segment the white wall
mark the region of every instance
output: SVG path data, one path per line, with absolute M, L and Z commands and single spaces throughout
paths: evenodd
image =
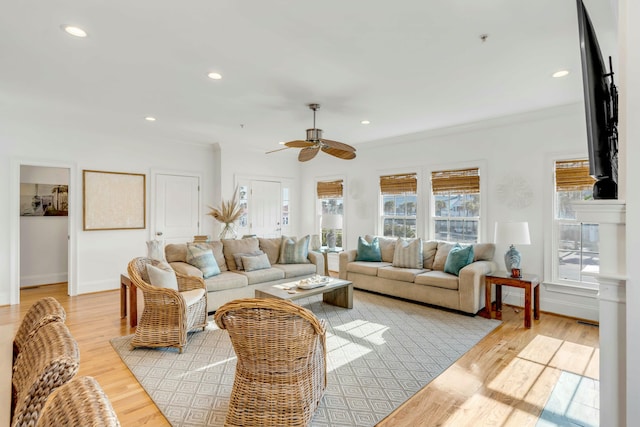
M 65 282 L 67 281 L 68 256 L 68 217 L 46 216 L 22 216 L 20 220 L 20 287 Z M 20 172 L 20 183 L 63 185 L 69 185 L 69 170 L 64 168 L 38 167 L 23 165 Z
M 553 171 L 551 158 L 555 155 L 569 154 L 587 156 L 586 135 L 582 103 L 446 129 L 407 136 L 358 146 L 357 157 L 354 161 L 343 161 L 321 155 L 302 167 L 303 176 L 301 194 L 303 209 L 302 230 L 314 230 L 314 181 L 330 173 L 346 175 L 344 204 L 346 214 L 344 247 L 355 248 L 359 236 L 376 232 L 378 205 L 378 178 L 381 173 L 415 170 L 420 175 L 419 193 L 426 194 L 425 188 L 431 169 L 461 167 L 477 163 L 481 168 L 481 184 L 484 188 L 482 202 L 484 206 L 484 228 L 481 241 L 492 241 L 495 221 L 516 220 L 529 222 L 532 245 L 519 247 L 523 257 L 522 268 L 524 272 L 538 274 L 542 279 L 544 272 L 544 260 L 545 230 L 551 226 L 552 175 Z M 541 309 L 589 319 L 597 320 L 597 295 L 575 296 L 551 291 L 542 286 Z M 531 205 L 518 209 L 509 206 L 499 193 L 499 187 L 515 179 L 523 180 L 530 188 L 532 195 Z M 523 304 L 522 293 L 511 289 L 506 298 L 507 302 Z M 502 267 L 507 245 L 498 245 L 495 259 Z M 419 224 L 419 235 L 430 239 L 427 220 Z M 429 208 L 424 199 L 421 204 L 424 212 Z

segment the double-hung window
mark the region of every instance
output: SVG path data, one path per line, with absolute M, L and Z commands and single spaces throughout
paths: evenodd
M 388 236 L 409 238 L 413 238 L 417 236 L 417 176 L 414 172 L 409 174 L 401 174 L 381 176 L 380 181 L 381 223 L 384 236 Z
M 595 181 L 589 174 L 588 160 L 584 159 L 555 161 L 555 182 L 553 246 L 554 260 L 553 281 L 572 284 L 587 283 L 594 284 L 598 282 L 592 274 L 597 272 L 599 268 L 599 232 L 597 224 L 582 223 L 576 220 L 576 215 L 571 203 L 577 201 L 592 199 L 592 188 Z
M 480 177 L 478 168 L 468 168 L 464 169 L 435 171 L 431 172 L 432 206 L 431 224 L 435 239 L 449 241 L 473 243 L 478 242 L 480 219 Z
M 343 204 L 343 180 L 336 180 L 332 181 L 317 181 L 317 198 L 320 210 L 321 218 L 321 238 L 323 247 L 327 245 L 326 237 L 328 232 L 332 230 L 336 234 L 336 247 L 342 247 L 342 241 L 343 231 L 342 227 L 344 211 Z

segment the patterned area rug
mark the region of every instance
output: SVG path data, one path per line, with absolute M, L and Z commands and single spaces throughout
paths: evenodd
M 373 426 L 442 372 L 501 323 L 477 316 L 473 317 L 356 290 L 354 294 L 354 309 L 346 309 L 323 303 L 321 295 L 296 301 L 314 312 L 320 318 L 327 319 L 328 385 L 323 400 L 312 422 L 313 427 Z M 191 334 L 185 352 L 181 355 L 174 349 L 142 349 L 130 350 L 129 345 L 132 336 L 120 337 L 111 340 L 112 345 L 161 411 L 173 426 L 223 426 L 233 381 L 236 359 L 227 332 L 217 329 L 213 321 L 205 331 Z

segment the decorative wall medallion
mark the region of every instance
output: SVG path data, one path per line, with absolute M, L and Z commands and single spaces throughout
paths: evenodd
M 515 209 L 522 209 L 531 205 L 533 196 L 533 191 L 527 181 L 523 178 L 519 176 L 506 176 L 501 184 L 498 185 L 497 192 L 499 199 L 509 207 Z

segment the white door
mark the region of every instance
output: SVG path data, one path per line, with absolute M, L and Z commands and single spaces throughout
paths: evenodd
M 199 234 L 199 177 L 165 174 L 156 174 L 155 179 L 156 185 L 155 192 L 154 229 L 155 239 L 164 240 L 165 244 L 172 243 L 181 243 L 192 241 L 194 236 Z
M 282 213 L 281 204 L 281 185 L 279 182 L 255 180 L 251 182 L 251 190 L 249 204 L 249 209 L 251 232 L 260 237 L 279 237 L 281 234 L 281 217 Z

